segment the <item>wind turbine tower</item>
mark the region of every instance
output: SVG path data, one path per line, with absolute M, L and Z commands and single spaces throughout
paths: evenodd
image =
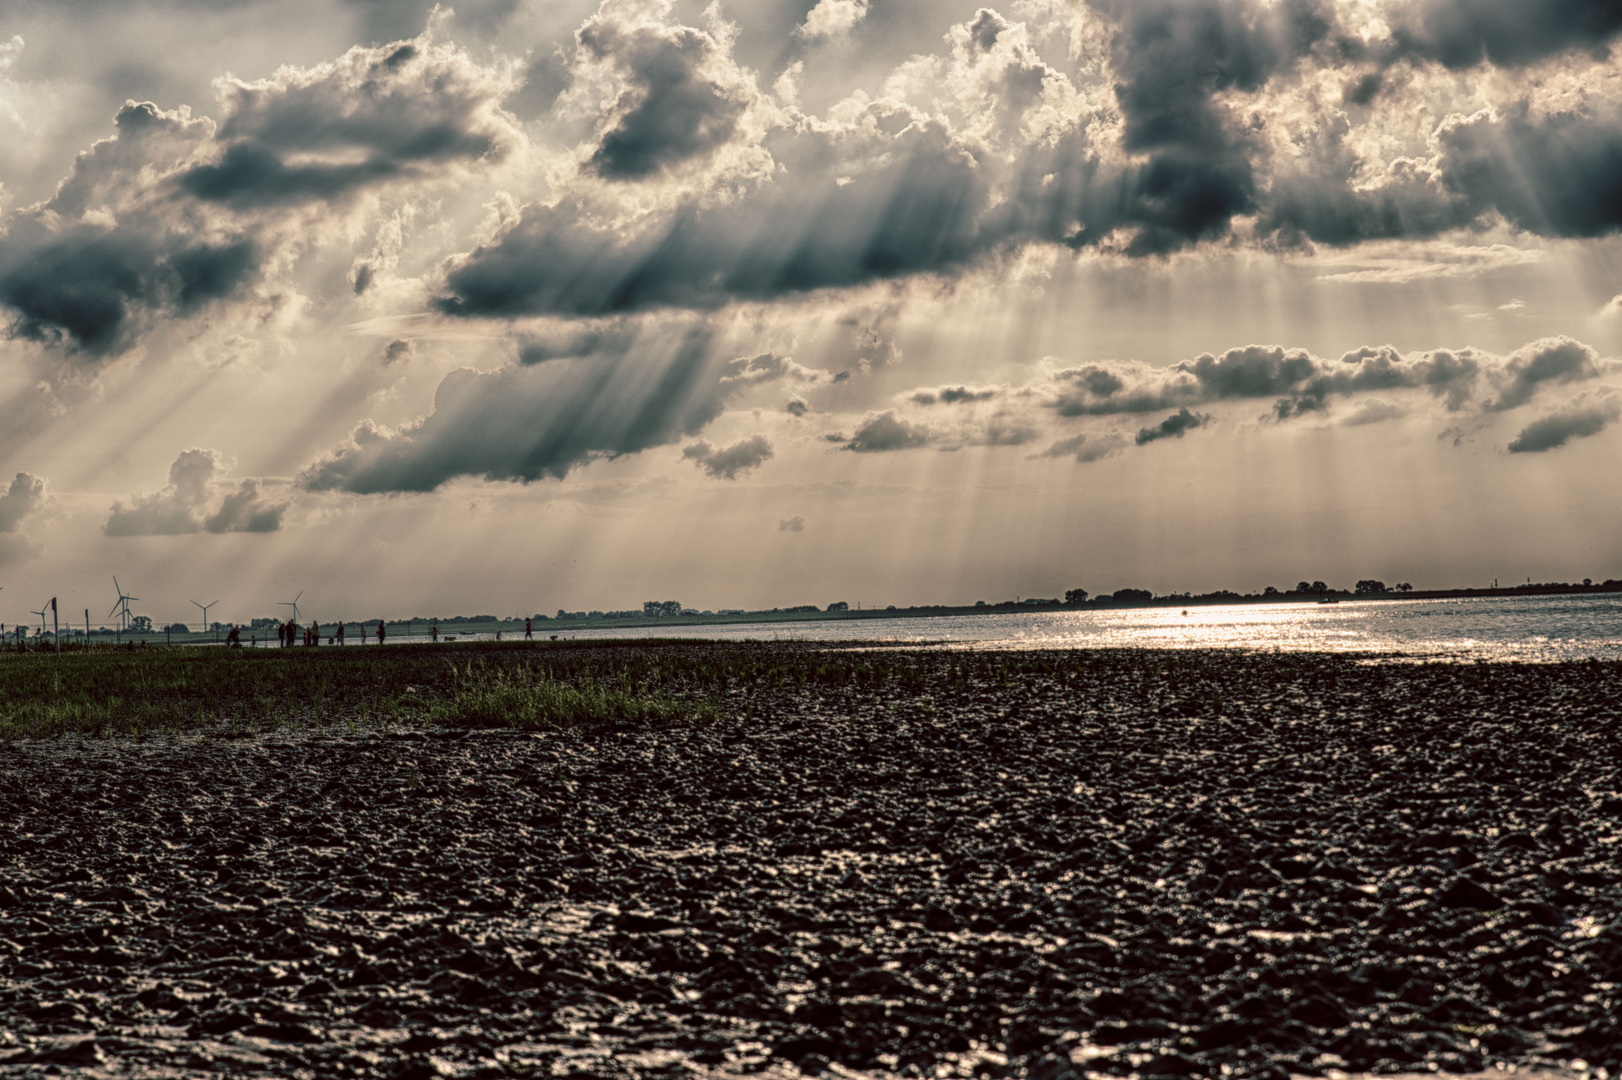
M 200 603 L 195 601 L 191 601 L 194 605 L 199 607 L 203 612 L 205 632 L 209 629 L 208 613 L 208 609 L 220 602 L 217 600 L 206 605 Z M 217 631 L 215 637 L 215 641 L 218 642 Z
M 120 620 L 120 641 L 121 633 L 127 630 L 131 614 L 129 608 L 129 600 L 139 600 L 140 598 L 124 594 L 115 576 L 115 588 L 118 594 L 118 601 L 109 613 L 109 617 L 116 613 Z

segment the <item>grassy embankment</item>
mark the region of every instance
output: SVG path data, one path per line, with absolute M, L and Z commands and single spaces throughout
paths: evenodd
M 537 728 L 713 718 L 716 707 L 700 693 L 670 691 L 656 664 L 606 663 L 583 649 L 551 646 L 455 645 L 400 650 L 317 649 L 253 650 L 150 648 L 135 650 L 0 655 L 0 740 L 60 735 L 127 736 L 222 727 L 232 733 L 339 724 L 376 728 L 396 725 Z
M 0 740 L 58 735 L 127 736 L 202 729 L 244 734 L 281 728 L 422 726 L 543 728 L 747 716 L 809 691 L 809 701 L 848 716 L 907 705 L 927 710 L 1035 675 L 1077 690 L 1089 682 L 1090 654 L 978 654 L 926 655 L 904 650 L 855 648 L 835 651 L 812 643 L 731 643 L 655 640 L 566 643 L 460 643 L 397 649 L 243 649 L 152 648 L 65 653 L 0 654 Z M 1189 656 L 1177 667 L 1208 665 Z M 1203 683 L 1205 672 L 1181 675 Z
M 1016 653 L 932 652 L 880 647 L 831 648 L 817 643 L 735 643 L 645 639 L 539 643 L 460 643 L 397 649 L 244 649 L 153 648 L 70 654 L 0 654 L 0 740 L 58 735 L 121 736 L 203 729 L 244 734 L 281 728 L 428 726 L 537 729 L 741 717 L 785 707 L 853 720 L 968 706 L 978 707 L 1015 685 L 1057 693 L 1081 705 L 1125 666 L 1136 686 L 1131 705 L 1170 715 L 1215 716 L 1284 682 L 1306 678 L 1317 692 L 1333 692 L 1350 673 L 1349 660 L 1290 654 L 1266 657 L 1229 653 L 1098 650 Z

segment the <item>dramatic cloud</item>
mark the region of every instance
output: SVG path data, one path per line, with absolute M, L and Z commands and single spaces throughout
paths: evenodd
M 1589 380 L 1598 376 L 1597 355 L 1592 348 L 1570 339 L 1558 338 L 1538 342 L 1512 354 L 1503 367 L 1499 379 L 1502 387 L 1496 400 L 1487 403 L 1486 408 L 1492 411 L 1503 411 L 1525 405 L 1544 384 L 1562 384 Z
M 1616 421 L 1622 412 L 1622 406 L 1614 400 L 1595 404 L 1574 406 L 1538 419 L 1523 429 L 1507 448 L 1510 453 L 1532 453 L 1548 451 L 1562 446 L 1574 439 L 1594 436 Z
M 1141 446 L 1157 440 L 1176 437 L 1180 439 L 1187 431 L 1197 429 L 1209 423 L 1213 419 L 1209 415 L 1195 414 L 1184 408 L 1177 413 L 1168 417 L 1157 426 L 1141 428 L 1135 437 L 1136 444 Z
M 116 501 L 103 531 L 114 537 L 240 532 L 265 533 L 279 531 L 287 503 L 269 503 L 262 497 L 257 480 L 243 480 L 234 492 L 219 481 L 227 469 L 213 449 L 189 449 L 180 454 L 169 470 L 169 485 L 160 492 L 133 495 L 127 504 Z
M 1454 412 L 1468 407 L 1486 387 L 1497 395 L 1479 403 L 1483 409 L 1498 411 L 1525 405 L 1544 385 L 1590 380 L 1601 374 L 1597 354 L 1588 346 L 1563 336 L 1534 341 L 1504 358 L 1470 348 L 1402 354 L 1391 346 L 1366 347 L 1348 352 L 1337 361 L 1323 360 L 1303 350 L 1267 345 L 1245 345 L 1157 370 L 1129 364 L 1060 369 L 1025 390 L 1038 394 L 1062 417 L 1142 413 L 1222 401 L 1273 397 L 1272 417 L 1279 420 L 1325 411 L 1333 398 L 1407 389 L 1425 390 Z
M 1486 62 L 1501 67 L 1519 67 L 1567 50 L 1593 50 L 1622 34 L 1622 9 L 1607 0 L 1419 0 L 1397 8 L 1392 28 L 1398 57 L 1434 60 L 1452 69 L 1467 69 Z
M 46 486 L 44 479 L 25 472 L 17 472 L 4 495 L 0 495 L 0 533 L 15 533 L 23 520 L 44 501 Z
M 367 420 L 356 427 L 349 441 L 305 469 L 298 482 L 307 489 L 365 493 L 429 491 L 460 475 L 525 482 L 566 475 L 571 469 L 594 458 L 622 456 L 694 436 L 719 415 L 732 388 L 721 383 L 728 363 L 714 358 L 707 335 L 694 333 L 666 348 L 650 342 L 624 353 L 481 372 L 461 368 L 447 375 L 436 390 L 433 411 L 395 430 Z
M 765 436 L 758 434 L 718 450 L 707 442 L 701 441 L 685 447 L 683 453 L 684 460 L 690 460 L 712 477 L 734 480 L 740 473 L 750 471 L 758 467 L 774 455 L 773 445 Z
M 578 181 L 559 198 L 526 206 L 517 225 L 448 263 L 438 309 L 456 316 L 601 315 L 663 307 L 705 308 L 916 275 L 946 275 L 1031 244 L 1048 244 L 1154 257 L 1240 232 L 1269 245 L 1352 245 L 1384 239 L 1426 238 L 1499 220 L 1545 236 L 1596 236 L 1622 227 L 1615 199 L 1622 117 L 1600 99 L 1577 97 L 1556 108 L 1534 108 L 1522 97 L 1467 115 L 1447 111 L 1448 101 L 1378 101 L 1385 66 L 1451 64 L 1468 38 L 1490 62 L 1508 65 L 1611 37 L 1614 18 L 1573 0 L 1548 0 L 1524 18 L 1498 2 L 1422 5 L 1394 37 L 1382 37 L 1327 0 L 1091 0 L 1109 27 L 1107 56 L 1114 101 L 1042 59 L 1029 27 L 986 8 L 950 31 L 951 54 L 911 64 L 878 97 L 856 92 L 820 118 L 798 112 L 791 87 L 774 103 L 732 57 L 728 34 L 674 23 L 669 3 L 630 4 L 613 0 L 578 34 L 577 86 L 595 71 L 617 79 L 582 173 L 613 181 L 607 192 Z M 858 0 L 824 0 L 811 11 L 801 35 L 826 36 L 866 9 Z M 1301 89 L 1321 73 L 1368 84 L 1338 110 Z M 1521 54 L 1483 43 L 1508 39 L 1558 8 L 1577 21 L 1567 29 L 1525 37 Z M 738 162 L 724 188 L 671 182 L 673 171 L 704 171 L 729 154 Z M 1395 140 L 1414 152 L 1374 158 L 1369 147 Z
M 927 425 L 911 423 L 901 418 L 892 410 L 881 413 L 868 415 L 857 429 L 853 438 L 847 441 L 843 449 L 864 453 L 873 452 L 883 452 L 920 447 L 930 444 L 933 434 Z
M 307 69 L 283 68 L 272 78 L 251 83 L 227 79 L 218 84 L 224 114 L 205 161 L 180 171 L 172 182 L 198 199 L 244 209 L 319 201 L 332 203 L 387 182 L 434 177 L 454 165 L 498 160 L 522 139 L 511 117 L 501 111 L 499 101 L 515 87 L 514 76 L 503 69 L 482 67 L 454 46 L 437 45 L 426 35 L 411 41 L 352 49 L 334 62 Z
M 583 61 L 615 74 L 622 85 L 606 116 L 588 167 L 607 180 L 640 180 L 692 161 L 702 161 L 731 142 L 756 95 L 753 85 L 731 60 L 729 39 L 716 33 L 668 23 L 670 1 L 609 0 L 576 34 Z
M 251 83 L 222 79 L 220 122 L 132 100 L 117 112 L 114 135 L 79 155 L 72 172 L 49 200 L 13 213 L 0 238 L 0 303 L 13 310 L 12 334 L 46 342 L 66 342 L 84 355 L 101 356 L 124 349 L 150 318 L 189 316 L 209 304 L 235 296 L 261 276 L 273 249 L 294 241 L 278 229 L 286 216 L 310 207 L 326 215 L 358 195 L 397 182 L 427 180 L 460 166 L 497 160 L 522 137 L 498 104 L 513 84 L 504 69 L 481 67 L 456 48 L 435 45 L 427 37 L 388 46 L 352 49 L 336 62 L 307 69 L 283 68 L 271 79 Z

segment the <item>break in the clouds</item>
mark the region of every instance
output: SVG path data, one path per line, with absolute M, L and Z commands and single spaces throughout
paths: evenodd
M 181 535 L 199 533 L 267 533 L 279 530 L 288 504 L 267 500 L 257 479 L 248 478 L 233 486 L 223 481 L 227 470 L 218 453 L 211 449 L 190 449 L 182 452 L 170 467 L 167 487 L 153 493 L 137 493 L 127 500 L 115 502 L 102 531 L 109 537 Z

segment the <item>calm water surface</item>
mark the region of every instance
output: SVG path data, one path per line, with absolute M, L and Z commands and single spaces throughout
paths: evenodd
M 1211 648 L 1280 649 L 1290 651 L 1392 652 L 1440 657 L 1546 661 L 1589 658 L 1622 659 L 1622 594 L 1396 601 L 1344 601 L 1335 605 L 1295 604 L 1175 608 L 1151 608 L 1088 612 L 1041 612 L 883 619 L 589 630 L 559 632 L 560 639 L 658 637 L 740 641 L 805 640 L 847 641 L 860 640 L 1003 649 L 1082 647 Z

